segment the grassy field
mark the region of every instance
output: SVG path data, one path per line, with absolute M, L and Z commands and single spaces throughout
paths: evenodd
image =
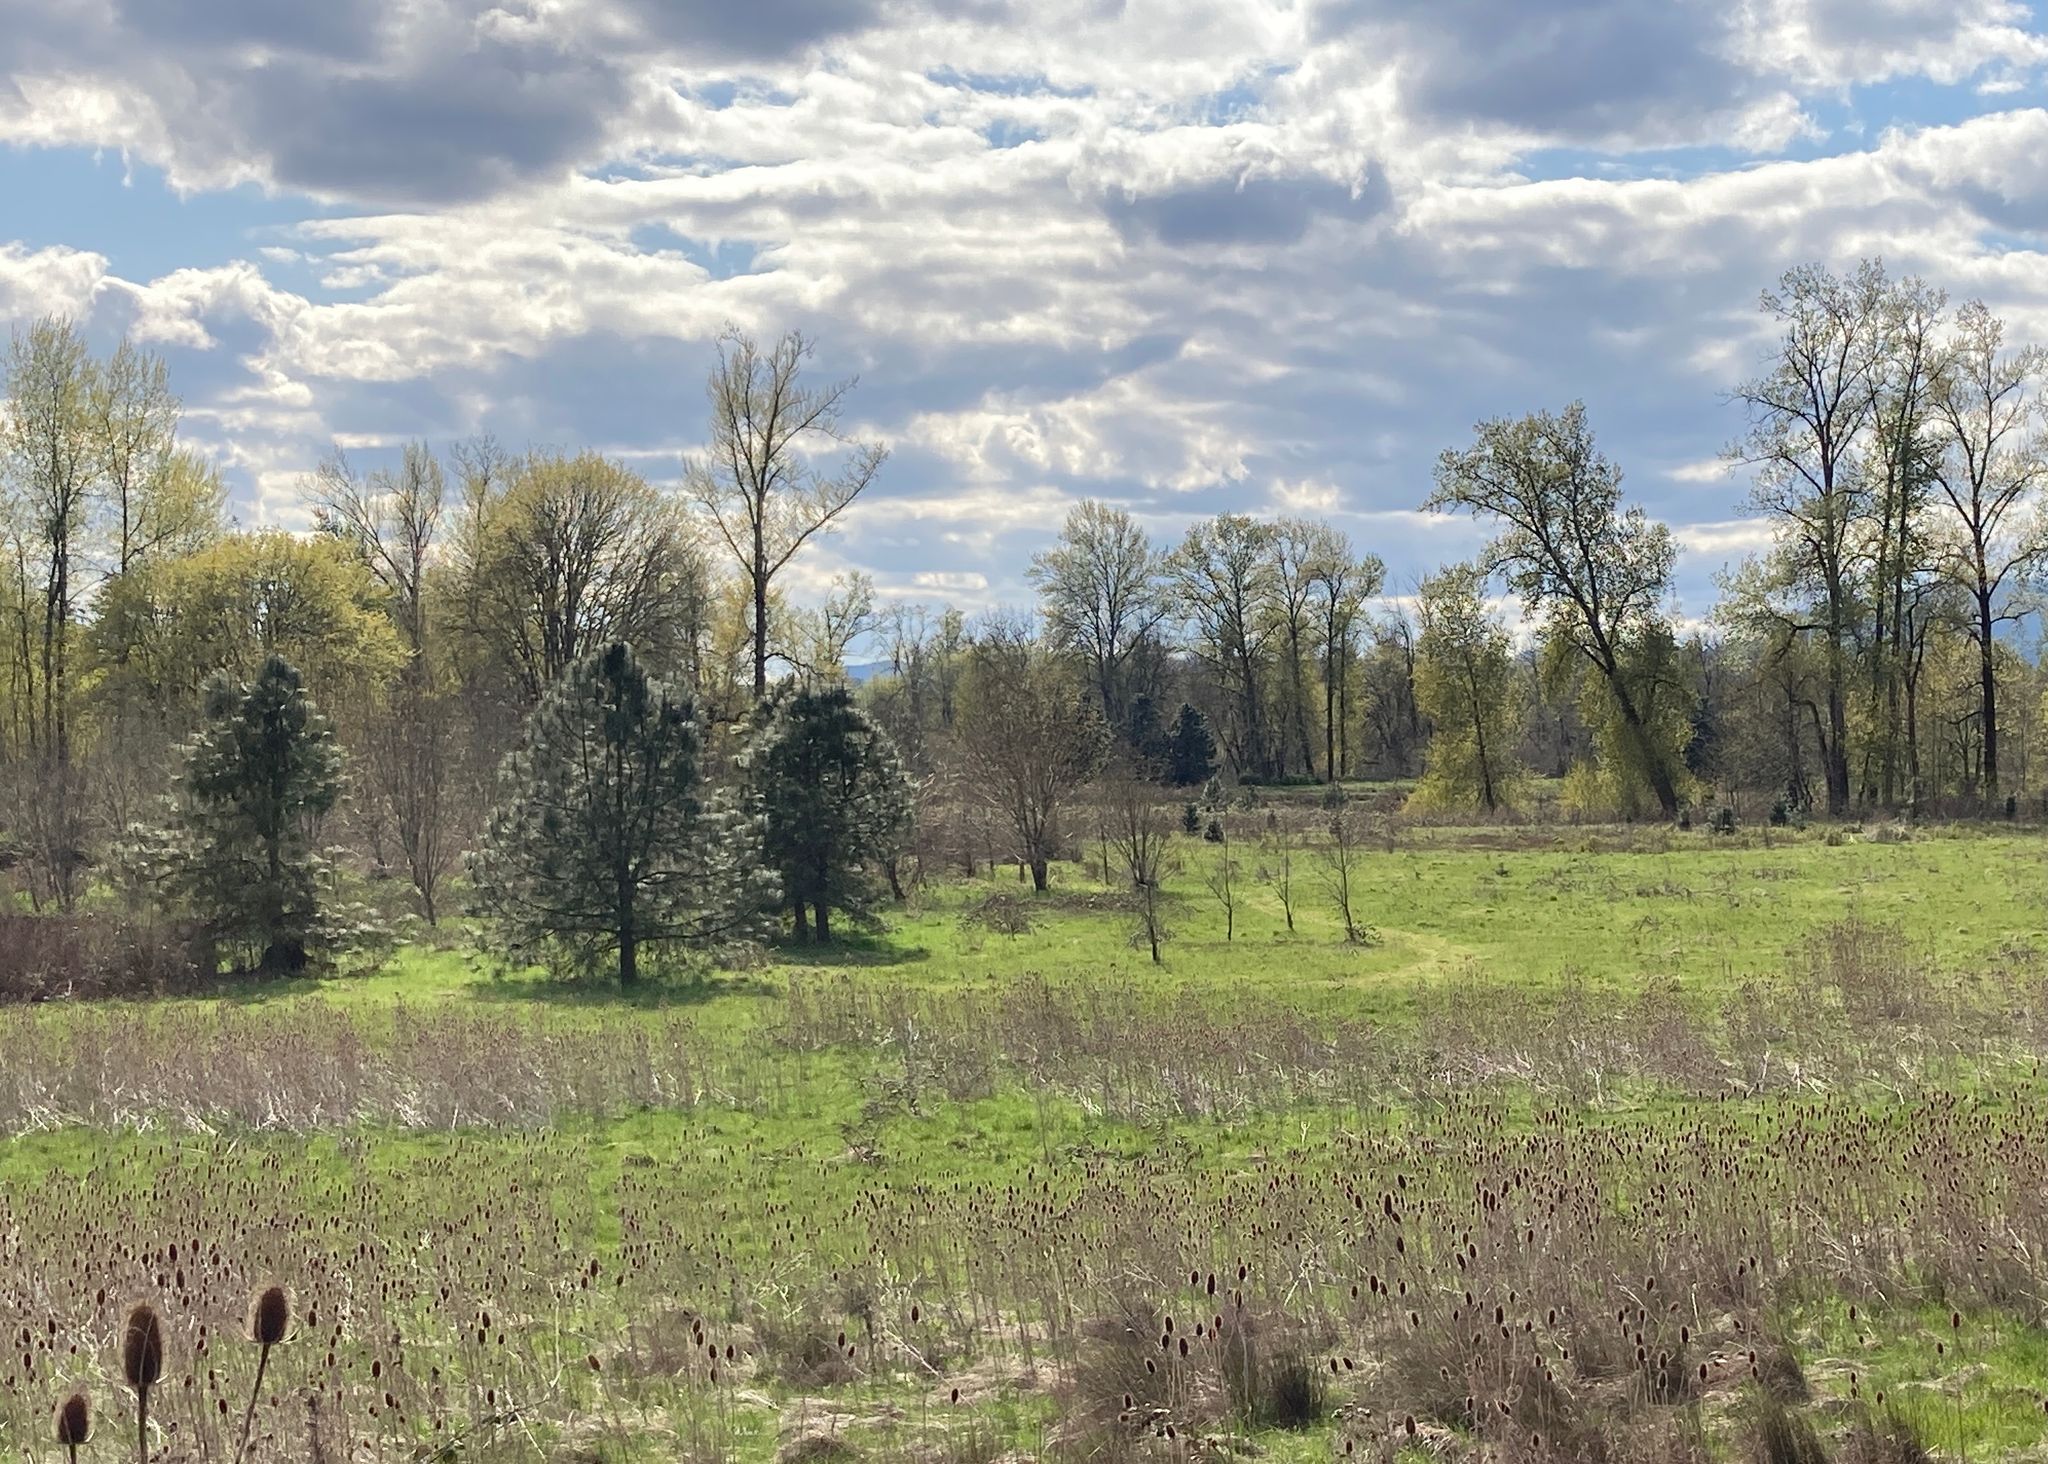
M 0 1339 L 0 1428 L 18 1452 L 53 1460 L 48 1409 L 70 1384 L 88 1383 L 106 1420 L 86 1458 L 135 1452 L 114 1366 L 120 1317 L 138 1296 L 161 1306 L 171 1334 L 153 1441 L 166 1459 L 230 1458 L 256 1358 L 236 1337 L 249 1289 L 272 1278 L 292 1286 L 304 1320 L 272 1362 L 256 1412 L 257 1459 L 918 1459 L 1733 1458 L 1880 1459 L 2043 1457 L 2048 1237 L 2047 841 L 2027 830 L 1685 832 L 1614 829 L 1406 829 L 1361 856 L 1357 905 L 1374 938 L 1347 944 L 1313 858 L 1292 852 L 1294 930 L 1286 929 L 1279 845 L 1241 837 L 1235 939 L 1207 887 L 1217 848 L 1185 840 L 1162 966 L 1132 942 L 1133 913 L 1085 862 L 1057 866 L 1053 891 L 1035 898 L 1008 871 L 931 884 L 879 934 L 827 951 L 781 950 L 759 969 L 663 983 L 633 997 L 491 969 L 453 935 L 407 946 L 374 975 L 139 1004 L 57 1005 L 0 1012 Z

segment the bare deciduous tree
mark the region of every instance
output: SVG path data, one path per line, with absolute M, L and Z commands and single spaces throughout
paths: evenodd
M 1829 812 L 1844 812 L 1850 797 L 1848 679 L 1857 589 L 1855 531 L 1869 484 L 1855 469 L 1856 448 L 1877 399 L 1876 374 L 1883 368 L 1881 324 L 1888 290 L 1881 265 L 1869 260 L 1844 279 L 1807 265 L 1786 273 L 1778 290 L 1763 294 L 1762 309 L 1783 331 L 1765 374 L 1737 388 L 1736 397 L 1750 410 L 1750 433 L 1730 454 L 1757 472 L 1752 505 L 1784 526 L 1787 564 L 1811 598 L 1810 613 L 1798 628 L 1815 632 L 1823 638 L 1826 711 L 1823 753 Z
M 1026 626 L 996 621 L 970 653 L 955 724 L 959 745 L 979 795 L 1008 823 L 1017 840 L 1018 858 L 1028 866 L 1035 891 L 1048 888 L 1048 864 L 1058 846 L 1060 814 L 1100 768 L 1106 739 L 1098 714 L 1065 663 L 1031 638 Z
M 1034 557 L 1026 575 L 1038 590 L 1051 639 L 1086 659 L 1104 718 L 1112 728 L 1125 729 L 1131 709 L 1126 670 L 1132 658 L 1166 613 L 1159 577 L 1162 562 L 1137 521 L 1129 512 L 1089 499 L 1068 512 L 1056 545 Z
M 2005 601 L 2009 584 L 2048 557 L 2048 534 L 2032 509 L 2038 488 L 2048 481 L 2048 440 L 2044 442 L 2040 387 L 2048 372 L 2048 352 L 2035 345 L 2015 351 L 2002 350 L 2004 325 L 1979 302 L 1959 311 L 1953 341 L 1934 390 L 1934 414 L 1945 438 L 1933 474 L 1953 517 L 1948 534 L 1940 536 L 1937 563 L 1945 578 L 1963 590 L 1970 602 L 1969 633 L 1977 648 L 1982 748 L 1982 787 L 1988 797 L 1999 790 L 1999 720 L 1996 627 L 2020 613 Z
M 1315 849 L 1320 877 L 1338 912 L 1347 944 L 1366 944 L 1371 942 L 1374 934 L 1371 927 L 1359 922 L 1355 909 L 1359 865 L 1364 853 L 1365 831 L 1358 813 L 1347 803 L 1332 809 L 1325 827 L 1325 837 Z
M 366 719 L 360 761 L 377 826 L 389 825 L 426 922 L 438 923 L 440 886 L 457 859 L 450 823 L 459 790 L 449 694 L 429 643 L 426 586 L 447 501 L 446 474 L 425 443 L 407 443 L 398 470 L 358 478 L 339 451 L 322 464 L 309 488 L 318 529 L 342 541 L 363 561 L 386 595 L 408 656 L 389 699 Z
M 1161 906 L 1164 881 L 1173 870 L 1172 818 L 1159 796 L 1158 787 L 1127 766 L 1108 779 L 1102 790 L 1107 840 L 1137 899 L 1138 936 L 1146 942 L 1154 965 L 1163 962 L 1161 949 L 1169 934 L 1164 927 Z
M 1205 871 L 1204 883 L 1226 916 L 1226 943 L 1234 941 L 1235 915 L 1239 903 L 1235 854 L 1230 840 L 1227 822 L 1219 815 L 1214 823 L 1218 833 L 1218 854 Z
M 856 382 L 851 379 L 817 388 L 803 387 L 800 377 L 814 347 L 800 333 L 790 332 L 765 353 L 749 335 L 729 328 L 720 338 L 717 362 L 707 386 L 712 421 L 709 447 L 685 461 L 686 488 L 731 552 L 751 590 L 754 687 L 756 699 L 766 695 L 771 645 L 769 601 L 775 579 L 810 539 L 829 528 L 874 478 L 887 454 L 880 444 L 848 442 L 839 429 L 844 400 Z M 827 473 L 813 463 L 813 452 L 838 445 L 849 449 L 836 472 Z

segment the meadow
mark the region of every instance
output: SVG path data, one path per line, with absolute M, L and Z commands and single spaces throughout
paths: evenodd
M 412 940 L 373 973 L 139 1001 L 53 1002 L 0 1009 L 0 1434 L 18 1457 L 59 1460 L 50 1408 L 83 1384 L 101 1421 L 79 1458 L 118 1460 L 137 1451 L 118 1365 L 121 1321 L 138 1299 L 161 1310 L 167 1358 L 151 1421 L 154 1458 L 231 1460 L 258 1360 L 242 1315 L 256 1287 L 290 1287 L 297 1329 L 271 1356 L 254 1412 L 254 1460 L 446 1460 L 1660 1459 L 2042 1458 L 2048 1433 L 2048 1094 L 2038 1076 L 2048 1045 L 2048 841 L 2024 826 L 1748 830 L 1386 826 L 1359 861 L 1353 900 L 1370 933 L 1348 942 L 1316 862 L 1278 837 L 1240 838 L 1231 917 L 1212 891 L 1220 850 L 1178 838 L 1162 964 L 1133 940 L 1133 911 L 1082 844 L 1039 898 L 1007 866 L 929 878 L 881 930 L 823 950 L 775 949 L 754 969 L 675 976 L 631 997 L 483 962 L 453 929 Z

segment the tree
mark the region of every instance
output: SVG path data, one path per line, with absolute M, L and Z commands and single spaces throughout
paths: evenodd
M 1320 620 L 1316 604 L 1323 594 L 1325 566 L 1349 559 L 1349 546 L 1342 535 L 1321 521 L 1286 518 L 1273 527 L 1272 547 L 1274 568 L 1270 609 L 1276 621 L 1280 652 L 1285 661 L 1286 720 L 1290 722 L 1303 773 L 1312 778 L 1316 772 L 1309 717 L 1309 662 Z M 1326 780 L 1335 781 L 1334 767 L 1326 767 Z
M 870 575 L 856 571 L 834 577 L 823 601 L 814 610 L 802 611 L 790 617 L 792 633 L 781 655 L 801 675 L 809 677 L 843 675 L 852 643 L 880 626 L 874 583 Z
M 265 975 L 290 975 L 304 969 L 321 936 L 321 863 L 315 851 L 319 825 L 341 794 L 341 757 L 331 729 L 289 662 L 273 653 L 248 684 L 217 678 L 207 692 L 204 724 L 189 746 L 169 829 L 164 885 L 175 905 L 197 914 L 216 946 L 259 953 L 255 967 Z
M 1959 311 L 1949 352 L 1934 389 L 1934 414 L 1943 434 L 1931 473 L 1953 518 L 1940 542 L 1937 564 L 1944 577 L 1968 595 L 1971 614 L 1967 629 L 1978 651 L 1977 675 L 1984 795 L 1995 796 L 1999 792 L 2000 760 L 1996 626 L 2020 615 L 2007 600 L 2008 583 L 2024 576 L 2048 556 L 2048 532 L 2035 511 L 2037 491 L 2048 479 L 2048 440 L 2044 440 L 2040 388 L 2048 369 L 2048 352 L 2035 345 L 2013 351 L 2003 350 L 2004 325 L 1979 302 Z
M 1406 777 L 1418 772 L 1429 729 L 1414 696 L 1416 631 L 1408 612 L 1396 604 L 1368 621 L 1369 644 L 1359 665 L 1364 741 L 1368 764 L 1385 776 Z
M 424 443 L 408 443 L 397 473 L 379 472 L 360 480 L 339 452 L 323 464 L 310 487 L 316 529 L 346 545 L 382 588 L 407 654 L 394 688 L 367 720 L 360 763 L 370 804 L 394 833 L 424 919 L 437 924 L 439 887 L 455 861 L 449 826 L 458 762 L 444 658 L 436 658 L 428 636 L 428 574 L 435 555 L 448 493 L 444 470 Z
M 1350 671 L 1359 621 L 1365 602 L 1380 592 L 1384 582 L 1384 565 L 1375 555 L 1354 559 L 1349 542 L 1332 529 L 1320 553 L 1307 564 L 1311 610 L 1322 655 L 1326 781 L 1337 782 L 1348 769 L 1348 742 Z
M 1285 926 L 1290 935 L 1295 932 L 1294 856 L 1296 833 L 1291 823 L 1284 819 L 1275 821 L 1269 832 L 1269 842 L 1277 857 L 1273 878 L 1275 893 L 1282 906 Z
M 25 557 L 33 555 L 40 582 L 40 649 L 32 672 L 39 697 L 30 743 L 62 769 L 70 760 L 70 637 L 79 595 L 78 568 L 99 462 L 91 409 L 97 369 L 80 333 L 68 319 L 48 316 L 14 332 L 6 365 L 7 410 L 0 412 L 0 461 L 24 524 Z
M 1101 766 L 1106 739 L 1101 719 L 1065 664 L 1032 641 L 1021 627 L 995 626 L 970 650 L 954 727 L 972 785 L 1012 830 L 1037 892 L 1047 890 L 1049 862 L 1058 848 L 1060 813 Z
M 1177 600 L 1192 632 L 1189 650 L 1215 680 L 1225 708 L 1221 740 L 1239 776 L 1270 779 L 1279 773 L 1269 742 L 1263 710 L 1266 651 L 1277 619 L 1272 612 L 1276 593 L 1272 527 L 1240 514 L 1225 514 L 1191 526 L 1181 546 L 1168 559 L 1168 572 Z
M 1340 800 L 1330 813 L 1325 828 L 1325 838 L 1315 848 L 1319 875 L 1339 913 L 1347 944 L 1370 944 L 1374 938 L 1373 929 L 1359 921 L 1354 911 L 1365 832 L 1358 816 L 1345 800 Z
M 1219 815 L 1212 824 L 1218 849 L 1216 856 L 1205 871 L 1204 882 L 1226 915 L 1226 943 L 1234 941 L 1235 915 L 1239 900 L 1236 860 L 1226 820 Z
M 1788 566 L 1809 604 L 1789 619 L 1823 638 L 1826 714 L 1823 751 L 1829 813 L 1845 812 L 1850 798 L 1848 676 L 1856 616 L 1855 533 L 1870 483 L 1855 467 L 1859 441 L 1877 400 L 1887 288 L 1881 264 L 1868 260 L 1846 279 L 1815 266 L 1803 266 L 1785 274 L 1777 291 L 1763 294 L 1762 309 L 1783 331 L 1766 373 L 1735 390 L 1751 416 L 1748 434 L 1730 453 L 1757 471 L 1752 506 L 1781 523 Z
M 766 696 L 771 643 L 770 596 L 776 578 L 811 538 L 827 530 L 873 480 L 887 454 L 879 444 L 848 443 L 838 427 L 845 398 L 856 383 L 852 379 L 818 388 L 803 387 L 800 375 L 814 348 L 799 332 L 789 332 L 766 354 L 749 335 L 730 329 L 720 337 L 716 364 L 707 383 L 712 431 L 708 448 L 685 462 L 685 487 L 734 557 L 751 592 L 754 696 Z M 812 461 L 821 448 L 850 447 L 837 473 L 826 473 Z
M 1507 801 L 1519 772 L 1515 751 L 1524 723 L 1507 630 L 1488 612 L 1482 597 L 1485 576 L 1476 565 L 1453 565 L 1422 583 L 1415 691 L 1420 706 L 1432 718 L 1435 729 L 1417 799 L 1424 807 L 1478 806 L 1491 815 Z
M 254 675 L 269 654 L 281 655 L 321 688 L 332 704 L 355 709 L 370 704 L 405 664 L 405 648 L 380 607 L 377 585 L 348 549 L 333 540 L 267 531 L 230 535 L 192 554 L 143 561 L 103 587 L 95 601 L 89 643 L 98 680 L 95 694 L 146 712 L 174 727 L 191 721 L 193 690 L 218 673 L 237 681 Z
M 568 667 L 615 642 L 629 642 L 649 665 L 664 672 L 679 658 L 680 615 L 691 602 L 691 577 L 702 565 L 686 544 L 681 517 L 639 474 L 588 451 L 574 457 L 537 453 L 510 465 L 500 460 L 464 472 L 464 502 L 453 537 L 454 600 L 470 658 L 494 664 L 510 679 L 517 706 L 529 709 Z
M 1126 726 L 1133 695 L 1127 676 L 1131 660 L 1167 611 L 1159 580 L 1161 559 L 1131 513 L 1090 499 L 1069 510 L 1055 547 L 1034 556 L 1026 576 L 1038 590 L 1049 636 L 1054 643 L 1081 656 L 1088 665 L 1104 724 L 1113 727 Z
M 1162 963 L 1161 947 L 1167 938 L 1161 911 L 1164 880 L 1173 870 L 1171 818 L 1154 784 L 1136 769 L 1126 766 L 1114 771 L 1103 787 L 1103 836 L 1129 881 L 1136 898 L 1140 937 L 1146 941 L 1154 965 Z
M 630 989 L 640 978 L 643 949 L 738 946 L 762 935 L 777 893 L 774 875 L 762 865 L 763 821 L 755 811 L 708 799 L 702 778 L 700 733 L 691 707 L 647 674 L 628 645 L 617 642 L 574 663 L 529 716 L 521 743 L 500 768 L 499 795 L 471 864 L 476 906 L 512 951 L 559 948 L 584 970 L 612 957 L 620 986 Z
M 1870 501 L 1876 520 L 1875 531 L 1862 530 L 1870 565 L 1868 658 L 1872 731 L 1862 759 L 1862 796 L 1866 802 L 1896 803 L 1900 773 L 1903 678 L 1908 607 L 1921 590 L 1927 565 L 1925 512 L 1932 492 L 1937 427 L 1931 396 L 1947 350 L 1936 335 L 1946 295 L 1909 278 L 1888 291 L 1878 319 L 1880 362 L 1875 374 L 1869 450 L 1863 454 L 1862 473 L 1871 480 Z
M 796 938 L 830 941 L 834 911 L 845 914 L 857 924 L 872 924 L 884 892 L 887 863 L 906 841 L 912 825 L 913 789 L 889 737 L 855 704 L 850 688 L 838 683 L 819 686 L 788 684 L 756 709 L 753 734 L 741 757 L 748 783 L 766 812 L 765 857 L 778 874 Z
M 358 477 L 339 450 L 321 464 L 308 488 L 316 530 L 345 544 L 359 557 L 390 598 L 393 617 L 415 660 L 423 654 L 427 639 L 427 573 L 432 562 L 447 501 L 446 473 L 423 441 L 405 444 L 398 472 L 375 472 L 366 480 Z
M 97 481 L 106 501 L 111 573 L 123 574 L 149 557 L 190 552 L 220 535 L 226 494 L 218 473 L 200 457 L 175 446 L 182 405 L 170 389 L 164 361 L 123 340 L 110 357 L 93 371 L 87 395 Z
M 1473 448 L 1442 453 L 1427 509 L 1459 508 L 1497 520 L 1503 531 L 1488 549 L 1484 568 L 1502 573 L 1529 615 L 1542 615 L 1546 635 L 1569 647 L 1599 674 L 1646 778 L 1667 817 L 1679 806 L 1677 775 L 1670 752 L 1652 735 L 1630 671 L 1630 647 L 1662 628 L 1659 605 L 1675 558 L 1668 529 L 1634 508 L 1620 508 L 1620 471 L 1597 450 L 1581 403 L 1573 403 L 1560 416 L 1541 411 L 1518 420 L 1496 419 L 1479 423 Z
M 1169 780 L 1175 787 L 1189 787 L 1206 784 L 1216 773 L 1216 746 L 1206 718 L 1191 704 L 1183 702 L 1166 737 L 1166 772 Z

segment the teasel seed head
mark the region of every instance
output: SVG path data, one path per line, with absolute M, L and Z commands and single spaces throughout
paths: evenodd
M 55 1442 L 62 1448 L 75 1450 L 89 1442 L 93 1432 L 93 1420 L 89 1397 L 83 1389 L 73 1392 L 58 1405 L 54 1420 Z
M 288 1340 L 292 1333 L 292 1310 L 289 1295 L 282 1285 L 271 1285 L 252 1296 L 246 1324 L 248 1341 L 265 1348 L 276 1346 Z
M 145 1394 L 161 1379 L 164 1360 L 164 1341 L 161 1321 L 154 1307 L 147 1302 L 141 1302 L 131 1310 L 124 1325 L 122 1341 L 122 1371 L 128 1386 L 139 1394 Z

